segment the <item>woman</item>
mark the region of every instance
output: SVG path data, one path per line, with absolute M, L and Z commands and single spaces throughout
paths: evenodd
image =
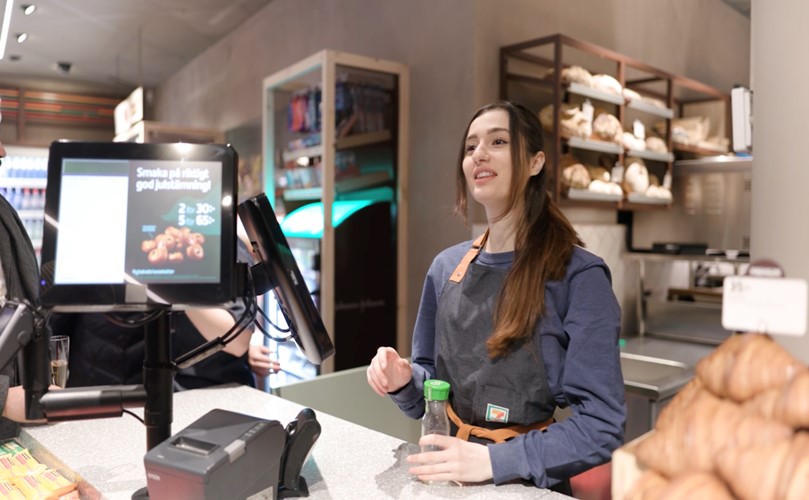
M 500 101 L 479 109 L 466 129 L 458 162 L 456 212 L 466 214 L 467 192 L 485 208 L 489 229 L 480 239 L 449 248 L 435 257 L 426 279 L 413 338 L 412 365 L 390 347 L 381 347 L 367 370 L 369 384 L 379 395 L 389 395 L 407 415 L 417 419 L 424 413 L 423 381 L 430 378 L 446 379 L 451 385 L 450 403 L 454 437 L 431 435 L 420 438 L 420 445 L 437 445 L 443 450 L 410 456 L 411 472 L 423 480 L 485 481 L 492 478 L 495 484 L 521 479 L 567 492 L 569 477 L 609 460 L 612 451 L 622 443 L 625 418 L 624 393 L 618 346 L 621 313 L 610 284 L 610 272 L 603 260 L 584 250 L 574 229 L 547 194 L 541 124 L 536 116 L 521 105 Z M 556 406 L 571 408 L 572 417 L 549 426 Z M 509 429 L 492 434 L 487 429 Z

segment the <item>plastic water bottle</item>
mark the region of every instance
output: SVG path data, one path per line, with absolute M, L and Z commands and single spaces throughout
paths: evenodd
M 437 434 L 449 436 L 450 431 L 450 425 L 447 410 L 447 402 L 450 390 L 450 384 L 446 381 L 431 379 L 424 382 L 424 395 L 426 403 L 425 413 L 422 420 L 422 436 L 430 434 Z M 437 451 L 442 448 L 431 445 L 422 447 L 422 452 Z

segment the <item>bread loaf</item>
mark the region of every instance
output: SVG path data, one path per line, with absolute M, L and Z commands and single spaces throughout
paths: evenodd
M 783 385 L 800 372 L 807 368 L 767 335 L 754 333 L 732 335 L 709 355 L 701 360 L 696 367 L 696 373 L 706 387 L 717 396 L 730 398 L 738 402 L 746 400 L 768 389 Z
M 582 164 L 578 163 L 563 168 L 562 177 L 563 185 L 570 188 L 581 189 L 585 189 L 589 186 L 591 179 L 587 170 Z
M 726 450 L 717 457 L 718 472 L 731 487 L 735 495 L 745 500 L 773 500 L 777 499 L 790 500 L 803 500 L 809 497 L 809 432 L 799 432 L 791 439 L 742 450 Z
M 564 103 L 562 103 L 560 113 L 560 130 L 561 136 L 567 138 L 576 137 L 589 138 L 592 133 L 592 123 L 586 117 L 579 107 Z M 550 104 L 541 109 L 538 115 L 541 123 L 546 131 L 552 132 L 554 123 L 554 105 Z
M 620 122 L 615 116 L 605 112 L 602 112 L 597 114 L 592 124 L 592 139 L 612 142 L 620 144 L 623 132 L 623 128 Z

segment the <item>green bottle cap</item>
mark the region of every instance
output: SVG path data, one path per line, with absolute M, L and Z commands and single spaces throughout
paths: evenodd
M 446 381 L 434 379 L 424 381 L 424 396 L 426 400 L 441 401 L 446 401 L 448 398 L 450 390 L 450 384 Z

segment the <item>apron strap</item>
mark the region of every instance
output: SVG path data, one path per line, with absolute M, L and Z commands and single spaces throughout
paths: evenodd
M 484 245 L 488 236 L 488 229 L 472 243 L 472 246 L 462 259 L 449 278 L 450 281 L 456 283 L 460 283 L 464 276 L 470 263 L 477 257 L 481 249 Z
M 450 419 L 458 428 L 456 437 L 463 440 L 468 441 L 470 436 L 489 440 L 495 443 L 502 443 L 521 434 L 525 434 L 532 430 L 545 430 L 548 426 L 554 422 L 553 416 L 548 420 L 528 425 L 516 425 L 499 429 L 489 429 L 464 423 L 457 415 L 449 404 L 447 406 L 447 412 Z

